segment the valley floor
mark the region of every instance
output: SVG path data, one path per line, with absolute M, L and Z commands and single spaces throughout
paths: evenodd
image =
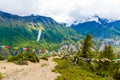
M 9 62 L 3 61 L 0 62 L 0 72 L 2 73 L 3 77 L 3 79 L 1 80 L 53 80 L 59 76 L 60 74 L 52 72 L 52 68 L 53 70 L 56 65 L 56 63 L 51 60 L 54 58 L 50 57 L 48 61 L 42 60 L 41 59 L 39 63 L 31 63 L 30 61 L 28 65 L 17 65 L 13 63 Z

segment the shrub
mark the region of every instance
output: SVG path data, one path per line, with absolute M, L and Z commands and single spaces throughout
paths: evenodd
M 30 54 L 26 54 L 26 55 L 28 59 L 28 61 L 30 61 L 36 63 L 34 62 L 39 62 L 39 58 L 34 54 L 32 53 L 28 53 Z
M 20 60 L 27 61 L 28 60 L 28 56 L 25 52 L 25 54 L 19 54 L 16 56 L 18 61 Z
M 17 57 L 15 56 L 9 56 L 8 58 L 8 62 L 10 62 L 17 61 Z
M 0 74 L 0 79 L 4 78 L 3 77 L 1 73 Z
M 51 56 L 51 55 L 47 53 L 43 53 L 45 54 L 41 54 L 39 55 L 40 59 L 47 60 L 49 59 L 47 58 Z
M 120 71 L 116 73 L 114 73 L 113 77 L 115 80 L 119 80 L 120 78 Z
M 41 57 L 40 58 L 40 59 L 47 60 L 48 62 L 48 57 L 43 56 Z
M 26 60 L 27 61 L 35 62 L 39 62 L 39 59 L 35 54 L 31 53 L 27 53 L 23 54 L 19 54 L 16 56 L 9 56 L 8 59 L 9 62 L 13 62 L 23 64 L 27 64 Z M 17 61 L 19 62 L 16 62 Z
M 75 65 L 71 62 L 73 61 L 68 60 L 54 59 L 58 64 L 59 65 L 56 65 L 55 69 L 52 71 L 57 72 L 58 72 L 62 75 L 60 76 L 59 76 L 55 79 L 58 80 L 102 80 L 102 78 L 101 77 L 96 75 L 93 73 L 86 70 L 85 70 L 79 66 L 73 66 Z
M 4 58 L 4 57 L 0 55 L 0 61 L 5 59 Z
M 72 63 L 67 60 L 61 60 L 63 61 L 58 61 L 59 65 L 58 65 L 54 68 L 59 69 L 64 69 L 69 67 L 69 65 L 70 67 Z
M 14 61 L 15 64 L 22 65 L 28 65 L 28 62 L 26 61 L 20 60 L 18 61 Z
M 114 68 L 114 73 L 113 77 L 115 80 L 119 80 L 120 78 L 120 63 L 115 63 L 114 67 L 115 69 Z

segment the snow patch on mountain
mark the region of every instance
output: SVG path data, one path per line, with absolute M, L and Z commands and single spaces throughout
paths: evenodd
M 86 18 L 82 17 L 84 18 L 79 18 L 78 20 L 74 21 L 73 21 L 72 25 L 77 25 L 81 23 L 89 22 L 94 21 L 97 23 L 102 24 L 108 23 L 116 21 L 116 20 L 104 18 L 102 18 L 96 15 L 92 16 L 90 16 Z M 70 22 L 69 25 L 71 25 Z

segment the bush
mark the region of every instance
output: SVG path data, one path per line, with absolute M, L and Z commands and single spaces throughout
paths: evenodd
M 119 80 L 120 78 L 120 71 L 116 73 L 113 75 L 113 77 L 115 80 Z
M 30 61 L 36 63 L 34 62 L 39 62 L 39 59 L 35 54 L 31 53 L 27 53 L 23 54 L 19 54 L 16 56 L 9 56 L 8 59 L 9 62 L 13 62 L 23 64 L 27 64 L 26 60 L 27 61 Z M 16 62 L 17 61 L 19 62 Z
M 26 53 L 24 54 L 19 54 L 16 56 L 18 61 L 23 60 L 23 61 L 27 61 L 28 59 L 28 54 Z
M 0 79 L 4 78 L 3 77 L 1 73 L 0 74 Z
M 39 62 L 39 58 L 34 54 L 32 53 L 28 53 L 30 54 L 26 54 L 26 55 L 28 59 L 28 61 L 30 61 L 36 63 L 34 62 Z
M 47 60 L 48 62 L 48 57 L 43 56 L 41 57 L 40 58 L 40 59 Z
M 15 56 L 9 56 L 8 58 L 8 62 L 10 62 L 17 61 L 17 57 Z
M 115 80 L 119 80 L 120 78 L 120 63 L 115 63 L 114 68 L 115 68 L 114 71 L 115 69 L 113 77 Z
M 72 61 L 68 60 L 54 59 L 58 64 L 59 65 L 56 65 L 55 69 L 52 71 L 57 72 L 58 72 L 62 75 L 60 76 L 59 76 L 55 79 L 58 80 L 106 80 L 108 79 L 104 79 L 99 76 L 95 75 L 94 73 L 90 72 L 87 70 L 85 70 L 78 65 L 79 66 L 76 65 L 75 67 L 74 64 L 73 65 Z
M 52 56 L 51 55 L 47 53 L 43 53 L 45 54 L 41 54 L 40 53 L 39 58 L 44 60 L 48 60 L 48 57 Z
M 28 62 L 26 61 L 20 60 L 18 61 L 14 61 L 15 64 L 22 65 L 28 65 Z
M 0 61 L 5 59 L 4 58 L 4 57 L 0 55 Z
M 69 61 L 67 60 L 61 60 L 63 61 L 58 61 L 59 65 L 58 65 L 54 68 L 59 69 L 63 69 L 67 68 L 73 64 Z

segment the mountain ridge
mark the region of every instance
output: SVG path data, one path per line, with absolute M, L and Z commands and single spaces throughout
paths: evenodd
M 20 47 L 23 46 L 28 46 L 32 47 L 30 46 L 37 48 L 37 49 L 40 48 L 52 49 L 54 47 L 58 47 L 62 42 L 63 41 L 74 41 L 72 42 L 79 40 L 79 39 L 81 36 L 77 33 L 73 29 L 69 27 L 65 27 L 65 26 L 55 21 L 52 18 L 43 16 L 33 16 L 35 15 L 21 17 L 21 16 L 9 14 L 9 13 L 0 12 L 0 38 L 1 36 L 0 41 L 0 45 L 4 45 L 17 46 L 19 45 Z M 40 42 L 38 42 L 36 41 L 38 33 L 38 30 L 33 29 L 32 27 L 36 28 L 35 24 L 41 24 L 44 29 L 43 31 L 42 29 L 42 33 Z
M 89 21 L 81 23 L 79 23 L 76 25 L 72 24 L 74 25 L 71 25 L 72 28 L 82 35 L 86 36 L 88 34 L 92 34 L 94 38 L 105 41 L 109 39 L 110 40 L 106 42 L 114 44 L 115 42 L 116 45 L 120 46 L 120 39 L 119 40 L 120 36 L 120 20 L 113 21 L 109 21 L 108 19 L 101 18 L 97 16 L 95 17 L 97 17 L 97 21 L 93 20 L 94 21 Z M 119 43 L 116 44 L 116 42 L 119 42 Z

